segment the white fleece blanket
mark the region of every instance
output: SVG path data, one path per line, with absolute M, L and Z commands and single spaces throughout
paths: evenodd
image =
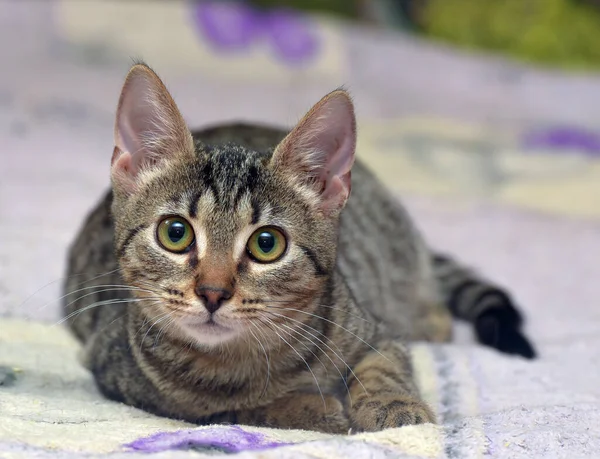
M 184 3 L 87 1 L 75 2 L 2 2 L 0 15 L 0 60 L 3 64 L 0 85 L 0 458 L 193 457 L 230 453 L 242 457 L 305 458 L 390 457 L 471 458 L 488 457 L 600 458 L 600 262 L 600 153 L 583 141 L 525 147 L 521 139 L 532 126 L 560 124 L 588 128 L 589 120 L 600 119 L 600 79 L 593 76 L 568 76 L 509 66 L 520 78 L 500 78 L 509 64 L 463 56 L 404 39 L 353 30 L 320 19 L 312 25 L 321 38 L 321 53 L 300 70 L 270 59 L 261 47 L 242 55 L 224 56 L 211 52 L 195 34 Z M 360 152 L 385 182 L 402 194 L 432 244 L 456 254 L 512 290 L 528 317 L 528 330 L 541 356 L 536 362 L 507 357 L 473 344 L 467 329 L 459 326 L 456 343 L 442 346 L 415 345 L 413 355 L 421 389 L 439 415 L 441 426 L 407 427 L 374 434 L 332 437 L 312 432 L 264 430 L 241 426 L 196 427 L 160 418 L 104 400 L 76 359 L 77 346 L 63 327 L 54 325 L 59 317 L 58 299 L 66 249 L 83 217 L 108 183 L 112 112 L 131 55 L 146 58 L 167 81 L 190 124 L 197 125 L 238 118 L 290 124 L 325 92 L 346 82 L 355 95 L 359 117 Z M 485 118 L 495 122 L 490 126 L 474 122 Z

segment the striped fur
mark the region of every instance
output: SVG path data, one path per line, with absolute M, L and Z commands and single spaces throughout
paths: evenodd
M 515 306 L 508 292 L 482 277 L 471 269 L 462 266 L 448 256 L 437 254 L 433 256 L 434 273 L 443 296 L 443 300 L 455 317 L 474 324 L 476 335 L 480 343 L 496 348 L 505 353 L 522 355 L 527 358 L 534 358 L 536 353 L 533 347 L 520 331 L 523 321 L 522 315 Z
M 142 180 L 120 187 L 121 175 L 87 220 L 70 250 L 64 309 L 71 329 L 83 344 L 82 357 L 105 396 L 162 415 L 198 423 L 233 422 L 288 428 L 306 428 L 330 432 L 369 430 L 436 421 L 432 411 L 421 398 L 414 383 L 408 348 L 403 343 L 414 340 L 447 341 L 451 338 L 451 314 L 474 323 L 482 341 L 506 351 L 528 354 L 512 347 L 519 334 L 520 322 L 506 319 L 514 309 L 506 293 L 445 258 L 432 255 L 406 211 L 359 160 L 352 169 L 352 194 L 342 212 L 317 210 L 315 189 L 305 193 L 289 170 L 282 171 L 281 161 L 273 168 L 274 149 L 288 133 L 284 130 L 240 124 L 207 129 L 193 133 L 193 152 L 181 138 L 173 143 L 184 149 L 162 164 L 160 159 L 143 166 Z M 255 228 L 275 223 L 288 234 L 288 249 L 282 260 L 269 266 L 255 263 L 246 255 L 245 242 Z M 178 215 L 188 220 L 195 230 L 196 243 L 182 255 L 166 252 L 156 241 L 156 224 L 161 215 Z M 221 328 L 205 328 L 206 316 L 194 288 L 207 280 L 226 283 L 233 297 L 213 316 Z M 174 105 L 168 94 L 159 93 L 172 113 Z M 117 152 L 115 164 L 133 160 Z M 168 132 L 188 132 L 180 124 Z M 501 337 L 489 338 L 500 329 Z

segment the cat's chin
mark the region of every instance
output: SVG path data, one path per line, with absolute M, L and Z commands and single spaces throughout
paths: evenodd
M 230 341 L 239 335 L 238 330 L 218 324 L 214 322 L 205 322 L 198 320 L 191 321 L 186 321 L 180 324 L 180 327 L 185 334 L 199 344 L 207 346 L 212 346 L 224 343 Z

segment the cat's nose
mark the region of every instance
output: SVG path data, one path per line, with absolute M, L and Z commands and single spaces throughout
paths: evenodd
M 205 307 L 211 314 L 215 312 L 220 308 L 224 301 L 229 300 L 232 296 L 231 290 L 226 289 L 213 287 L 200 285 L 195 288 L 195 292 L 198 297 L 202 300 Z

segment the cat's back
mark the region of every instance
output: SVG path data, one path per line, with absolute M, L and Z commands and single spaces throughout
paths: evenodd
M 210 145 L 219 145 L 230 143 L 238 144 L 255 151 L 264 152 L 271 150 L 284 138 L 287 133 L 285 129 L 261 125 L 257 125 L 248 123 L 234 123 L 212 126 L 198 130 L 192 132 L 194 139 Z

